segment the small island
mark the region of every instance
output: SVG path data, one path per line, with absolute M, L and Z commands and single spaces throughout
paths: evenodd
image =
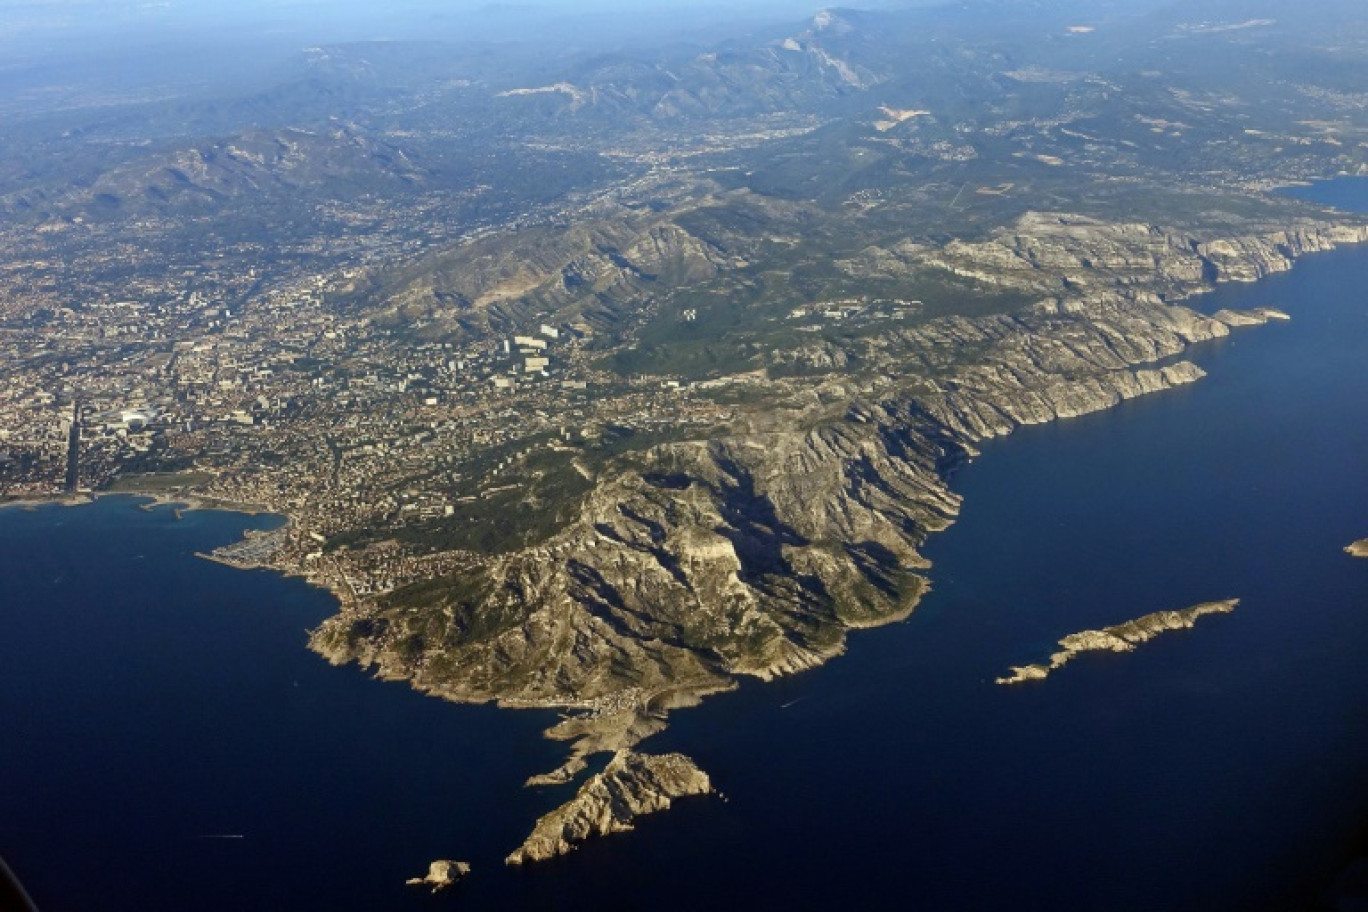
M 1291 319 L 1290 315 L 1282 311 L 1269 307 L 1261 307 L 1248 310 L 1242 310 L 1222 309 L 1213 314 L 1214 319 L 1230 327 L 1238 327 L 1262 325 L 1271 321 L 1286 321 Z
M 1199 617 L 1210 614 L 1231 613 L 1239 603 L 1239 599 L 1228 600 L 1202 603 L 1183 610 L 1158 612 L 1100 630 L 1089 630 L 1071 634 L 1058 641 L 1062 649 L 1051 656 L 1048 664 L 1034 664 L 1012 667 L 1009 675 L 997 678 L 996 684 L 1008 685 L 1043 679 L 1081 653 L 1093 651 L 1130 652 L 1139 644 L 1146 642 L 1168 631 L 1191 628 Z
M 410 886 L 431 886 L 433 894 L 439 892 L 459 882 L 470 873 L 471 865 L 465 862 L 448 860 L 436 860 L 430 864 L 428 873 L 423 877 L 407 879 L 406 884 Z
M 508 856 L 505 863 L 512 865 L 544 860 L 568 853 L 587 838 L 632 830 L 636 817 L 669 809 L 674 799 L 690 795 L 705 795 L 713 792 L 710 778 L 683 754 L 648 755 L 620 749 L 602 771 L 590 777 L 570 801 L 539 819 L 523 845 Z
M 1363 558 L 1368 558 L 1368 538 L 1364 538 L 1352 543 L 1344 548 L 1345 552 L 1354 557 Z

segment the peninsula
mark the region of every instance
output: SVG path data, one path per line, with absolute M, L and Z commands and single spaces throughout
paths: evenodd
M 1346 553 L 1359 558 L 1368 558 L 1368 537 L 1352 543 L 1344 549 Z
M 1131 652 L 1138 646 L 1170 631 L 1192 628 L 1199 618 L 1207 615 L 1230 613 L 1238 606 L 1239 598 L 1221 601 L 1202 603 L 1183 610 L 1157 612 L 1099 630 L 1088 630 L 1071 634 L 1057 641 L 1062 650 L 1052 654 L 1047 664 L 1035 664 L 1011 667 L 1009 675 L 997 678 L 996 683 L 1006 685 L 1042 680 L 1084 652 L 1096 651 Z

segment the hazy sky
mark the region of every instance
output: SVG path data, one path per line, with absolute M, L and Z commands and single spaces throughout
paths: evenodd
M 134 29 L 176 29 L 193 31 L 205 27 L 240 29 L 287 28 L 293 31 L 361 37 L 390 30 L 394 37 L 412 37 L 407 33 L 433 23 L 455 30 L 485 31 L 516 21 L 535 24 L 538 20 L 575 18 L 598 19 L 605 14 L 637 20 L 697 22 L 709 19 L 769 18 L 808 15 L 823 6 L 818 0 L 607 0 L 343 0 L 238 0 L 234 3 L 211 0 L 0 0 L 0 35 L 52 36 L 62 34 L 111 34 Z
M 582 45 L 593 42 L 649 44 L 669 35 L 709 40 L 736 33 L 738 24 L 802 20 L 829 6 L 872 8 L 954 4 L 954 0 L 0 0 L 0 48 L 9 53 L 0 57 L 1 70 L 10 58 L 88 49 L 113 50 L 175 42 L 190 43 L 261 40 L 274 46 L 362 40 L 430 39 L 452 41 L 493 41 L 560 38 Z
M 555 50 L 581 52 L 645 46 L 678 39 L 711 42 L 737 33 L 739 24 L 801 21 L 832 2 L 819 0 L 235 0 L 0 0 L 0 92 L 26 85 L 118 83 L 120 88 L 228 85 L 286 65 L 309 45 L 366 40 L 515 41 L 542 43 Z M 870 0 L 853 4 L 867 7 L 887 4 L 891 0 Z

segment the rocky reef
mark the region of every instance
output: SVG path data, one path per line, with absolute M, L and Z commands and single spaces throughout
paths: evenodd
M 1058 641 L 1061 650 L 1052 654 L 1047 664 L 1035 664 L 1011 667 L 1009 675 L 997 678 L 995 683 L 1008 685 L 1043 679 L 1082 653 L 1092 651 L 1131 652 L 1138 646 L 1169 631 L 1192 628 L 1197 619 L 1205 615 L 1231 613 L 1239 603 L 1239 598 L 1221 601 L 1202 603 L 1183 610 L 1158 612 L 1099 630 L 1087 630 L 1071 634 Z
M 631 830 L 637 817 L 669 809 L 674 800 L 685 796 L 710 794 L 712 789 L 709 777 L 688 758 L 680 754 L 650 755 L 623 750 L 616 753 L 603 771 L 589 778 L 569 802 L 541 818 L 522 846 L 506 857 L 507 864 L 521 864 L 544 860 L 568 853 L 588 838 Z
M 1352 543 L 1344 549 L 1349 555 L 1360 558 L 1368 558 L 1368 537 Z
M 467 862 L 447 860 L 437 860 L 432 862 L 426 875 L 419 878 L 410 878 L 405 883 L 410 886 L 431 886 L 433 894 L 439 892 L 457 883 L 470 873 L 471 867 Z

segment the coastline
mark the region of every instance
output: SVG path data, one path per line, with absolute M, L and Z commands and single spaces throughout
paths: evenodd
M 1216 389 L 1256 352 L 1278 352 L 1309 330 L 1322 304 L 1316 298 L 1240 288 L 1223 296 L 1225 302 L 1268 299 L 1298 304 L 1295 324 L 1265 333 L 1240 335 L 1236 346 L 1218 342 L 1193 352 L 1194 361 L 1209 367 L 1212 382 L 1171 397 L 1156 398 L 1082 421 L 1023 430 L 1020 440 L 993 442 L 952 483 L 966 498 L 962 521 L 927 550 L 937 588 L 911 621 L 870 636 L 851 636 L 849 656 L 819 672 L 766 684 L 743 681 L 740 693 L 705 702 L 698 711 L 670 717 L 670 729 L 640 747 L 655 754 L 679 751 L 692 756 L 734 800 L 729 806 L 711 798 L 687 801 L 654 818 L 643 818 L 636 835 L 614 836 L 565 860 L 524 870 L 505 868 L 501 859 L 531 832 L 534 821 L 565 799 L 606 761 L 604 755 L 590 758 L 590 770 L 556 793 L 521 789 L 522 774 L 556 766 L 558 743 L 541 741 L 540 731 L 557 720 L 553 713 L 507 714 L 492 707 L 459 710 L 410 693 L 408 688 L 384 687 L 352 668 L 335 670 L 299 650 L 298 629 L 335 610 L 334 602 L 315 595 L 309 617 L 286 631 L 287 649 L 302 657 L 304 669 L 317 666 L 323 684 L 340 686 L 347 694 L 405 697 L 437 707 L 423 717 L 442 730 L 479 732 L 486 744 L 492 732 L 517 731 L 499 761 L 512 769 L 494 785 L 484 770 L 452 754 L 447 779 L 429 779 L 413 804 L 391 803 L 395 819 L 413 820 L 405 840 L 378 838 L 374 845 L 393 849 L 386 864 L 379 861 L 346 874 L 396 892 L 400 878 L 422 872 L 432 858 L 461 858 L 474 862 L 476 878 L 460 887 L 459 903 L 478 909 L 537 905 L 528 899 L 560 889 L 577 898 L 566 905 L 591 908 L 599 869 L 616 878 L 636 873 L 665 899 L 670 888 L 659 883 L 674 870 L 713 870 L 694 865 L 714 863 L 719 877 L 748 883 L 745 873 L 727 866 L 727 857 L 744 855 L 754 833 L 790 832 L 786 840 L 756 840 L 754 882 L 776 889 L 787 857 L 799 858 L 797 870 L 825 870 L 818 880 L 846 891 L 861 869 L 894 883 L 899 869 L 875 851 L 883 834 L 862 830 L 846 843 L 845 855 L 824 848 L 823 817 L 828 815 L 835 833 L 860 820 L 839 798 L 843 794 L 862 804 L 886 790 L 889 827 L 895 837 L 905 821 L 925 812 L 920 841 L 906 847 L 922 858 L 910 870 L 930 888 L 943 889 L 931 861 L 940 831 L 955 833 L 954 809 L 923 808 L 939 794 L 951 805 L 979 807 L 980 797 L 964 794 L 976 777 L 932 785 L 985 745 L 1009 745 L 1010 758 L 991 760 L 983 772 L 998 776 L 1042 766 L 1058 751 L 1060 763 L 1086 768 L 1089 762 L 1075 751 L 1078 739 L 1112 730 L 1088 713 L 1114 717 L 1117 738 L 1155 737 L 1138 755 L 1160 754 L 1171 745 L 1159 746 L 1166 716 L 1204 713 L 1217 693 L 1191 693 L 1179 704 L 1162 700 L 1175 675 L 1195 686 L 1207 681 L 1217 690 L 1222 674 L 1240 674 L 1239 657 L 1264 654 L 1246 647 L 1261 627 L 1274 626 L 1284 604 L 1288 632 L 1307 634 L 1317 626 L 1314 586 L 1307 587 L 1304 607 L 1230 582 L 1207 588 L 1199 584 L 1207 568 L 1182 566 L 1188 579 L 1177 587 L 1118 575 L 1116 592 L 1090 590 L 1084 599 L 1063 598 L 1055 605 L 1000 598 L 1003 586 L 983 587 L 971 580 L 979 575 L 1029 583 L 1030 560 L 1023 578 L 1020 558 L 994 548 L 999 534 L 980 535 L 985 525 L 1014 527 L 1024 514 L 1019 509 L 997 510 L 1014 476 L 1032 488 L 1035 469 L 1048 470 L 1051 451 L 1064 459 L 1063 466 L 1084 467 L 1095 445 L 1140 424 L 1153 429 L 1188 425 L 1183 416 L 1190 405 L 1220 399 Z M 1152 655 L 1085 657 L 1046 685 L 1018 693 L 986 685 L 1010 663 L 1043 659 L 1055 634 L 1101 626 L 1155 608 L 1184 606 L 1207 595 L 1248 594 L 1252 614 L 1156 646 Z M 159 510 L 160 519 L 128 511 L 129 501 L 113 501 L 88 512 L 118 536 L 118 515 L 128 524 L 154 527 L 173 539 L 178 534 L 169 512 Z M 434 735 L 413 726 L 413 744 L 393 738 L 391 777 L 408 777 L 408 756 L 422 752 Z M 185 533 L 216 527 L 212 540 L 196 538 L 200 551 L 236 538 L 233 518 L 213 520 L 202 514 L 188 518 Z M 1352 579 L 1363 567 L 1339 552 L 1356 534 L 1331 537 L 1317 546 Z M 1003 809 L 1003 822 L 1014 831 L 1024 815 L 1049 821 L 1048 796 L 1041 807 Z M 502 804 L 486 829 L 464 810 L 470 791 L 480 794 L 481 809 Z M 984 811 L 966 833 L 997 829 L 991 811 L 997 794 L 990 789 L 981 798 Z M 961 710 L 973 711 L 961 735 L 937 733 Z M 253 591 L 289 593 L 255 573 L 241 582 Z M 206 566 L 197 578 L 217 578 L 221 589 L 240 585 L 234 578 Z M 231 828 L 231 832 L 250 832 L 247 845 L 211 843 L 207 848 L 236 850 L 258 843 L 256 829 Z M 812 801 L 807 788 L 826 788 L 834 795 L 829 807 Z M 1124 702 L 1131 698 L 1166 704 L 1152 714 Z M 1188 783 L 1204 769 L 1199 764 L 1175 763 Z M 690 853 L 689 845 L 712 837 L 720 848 Z M 1064 588 L 1074 585 L 1063 562 L 1054 581 Z M 317 867 L 324 881 L 339 882 L 326 861 Z M 314 845 L 324 853 L 333 837 L 331 827 Z M 43 524 L 63 523 L 64 516 L 50 509 Z M 1355 251 L 1339 257 L 1345 265 L 1363 262 Z M 1137 566 L 1120 551 L 1118 569 Z M 1057 620 L 1069 609 L 1083 622 Z M 1128 765 L 1120 784 L 1130 782 L 1134 769 Z M 302 861 L 297 869 L 302 878 L 312 878 Z M 1303 288 L 1279 280 L 1273 288 Z M 1350 520 L 1349 533 L 1367 534 Z M 1105 463 L 1125 471 L 1125 460 Z M 341 792 L 330 803 L 350 803 Z M 1216 663 L 1234 656 L 1234 668 Z M 886 776 L 900 769 L 906 774 L 898 780 Z M 1320 263 L 1303 266 L 1318 275 Z M 975 598 L 991 592 L 992 602 Z M 1105 477 L 1120 478 L 1111 467 Z
M 32 510 L 43 506 L 52 505 L 66 507 L 70 507 L 86 505 L 95 502 L 96 496 L 92 494 L 54 494 L 49 496 L 31 495 L 23 495 L 16 498 L 0 501 L 0 509 L 16 508 L 14 509 Z
M 268 506 L 229 501 L 193 494 L 172 494 L 161 491 L 130 489 L 117 491 L 101 491 L 70 494 L 55 494 L 46 496 L 24 495 L 14 499 L 0 501 L 0 508 L 34 509 L 45 506 L 76 507 L 92 504 L 101 499 L 120 497 L 126 497 L 148 501 L 140 508 L 149 509 L 164 506 L 176 507 L 180 513 L 207 510 L 255 515 L 272 514 L 293 522 L 290 516 Z

